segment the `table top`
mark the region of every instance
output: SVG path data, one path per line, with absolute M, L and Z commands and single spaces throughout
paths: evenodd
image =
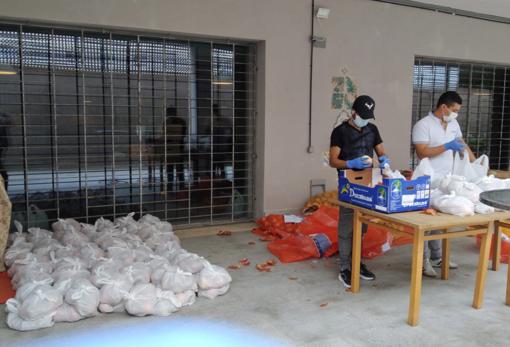
M 483 192 L 480 195 L 480 201 L 485 204 L 496 208 L 506 210 L 510 210 L 510 189 L 503 189 L 499 190 L 495 190 Z
M 461 217 L 449 214 L 439 212 L 436 216 L 429 215 L 419 211 L 387 214 L 365 208 L 340 201 L 340 207 L 346 207 L 358 210 L 369 215 L 389 221 L 408 226 L 420 231 L 439 230 L 455 227 L 469 226 L 479 224 L 481 225 L 493 221 L 498 221 L 510 219 L 510 211 L 497 212 L 489 214 L 476 214 L 473 216 Z

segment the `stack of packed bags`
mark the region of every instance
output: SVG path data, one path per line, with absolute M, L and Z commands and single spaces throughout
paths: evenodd
M 479 197 L 481 192 L 492 190 L 510 188 L 510 179 L 497 179 L 493 175 L 487 176 L 489 165 L 488 157 L 484 155 L 471 163 L 467 152 L 465 152 L 462 157 L 457 153 L 454 158 L 453 172 L 445 177 L 435 177 L 434 171 L 430 163 L 429 159 L 423 159 L 414 172 L 413 178 L 422 175 L 431 175 L 431 186 L 430 201 L 431 207 L 445 213 L 460 216 L 470 216 L 476 213 L 485 214 L 494 212 L 494 208 L 486 205 L 480 202 Z
M 52 225 L 53 232 L 37 228 L 31 228 L 23 234 L 21 225 L 15 221 L 18 232 L 10 236 L 10 246 L 4 256 L 13 287 L 17 290 L 15 297 L 6 302 L 7 324 L 10 328 L 23 331 L 50 327 L 56 322 L 73 322 L 102 313 L 125 312 L 135 316 L 155 315 L 166 316 L 194 303 L 197 296 L 212 299 L 227 292 L 232 280 L 226 269 L 211 264 L 205 259 L 181 248 L 179 239 L 172 231 L 172 225 L 150 215 L 145 215 L 137 222 L 132 214 L 112 221 L 101 218 L 92 224 L 81 224 L 72 219 L 60 220 Z

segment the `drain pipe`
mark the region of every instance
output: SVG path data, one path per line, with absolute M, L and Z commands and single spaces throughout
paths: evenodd
M 309 83 L 309 124 L 308 144 L 307 153 L 313 153 L 314 149 L 312 145 L 312 107 L 313 101 L 312 103 L 313 89 L 313 67 L 314 45 L 314 26 L 315 0 L 312 0 L 311 9 L 311 25 L 310 48 L 310 60 Z

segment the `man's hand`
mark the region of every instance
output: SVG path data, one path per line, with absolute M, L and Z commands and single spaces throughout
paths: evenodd
M 379 166 L 382 168 L 384 168 L 384 167 L 387 163 L 389 167 L 390 164 L 390 161 L 388 157 L 385 155 L 378 157 L 379 162 Z
M 348 168 L 351 169 L 364 169 L 372 166 L 372 164 L 368 162 L 368 161 L 367 157 L 359 157 L 354 159 L 346 161 L 346 163 Z
M 455 139 L 443 145 L 446 150 L 450 150 L 458 152 L 463 152 L 465 145 L 461 140 Z

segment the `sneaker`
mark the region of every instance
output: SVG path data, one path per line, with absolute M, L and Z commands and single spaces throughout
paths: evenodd
M 374 280 L 376 277 L 372 272 L 368 270 L 365 264 L 361 263 L 360 268 L 360 278 L 370 281 Z
M 430 260 L 431 263 L 434 268 L 441 268 L 442 264 L 442 259 L 440 258 L 436 260 Z M 458 268 L 458 264 L 455 263 L 450 261 L 449 264 L 449 268 L 452 269 L 456 269 Z
M 428 260 L 424 260 L 423 268 L 422 272 L 424 276 L 435 278 L 433 277 L 437 277 L 437 273 L 436 272 L 432 266 L 430 260 L 426 259 Z
M 347 269 L 345 270 L 341 270 L 339 275 L 338 278 L 343 285 L 347 288 L 351 288 L 351 271 Z

